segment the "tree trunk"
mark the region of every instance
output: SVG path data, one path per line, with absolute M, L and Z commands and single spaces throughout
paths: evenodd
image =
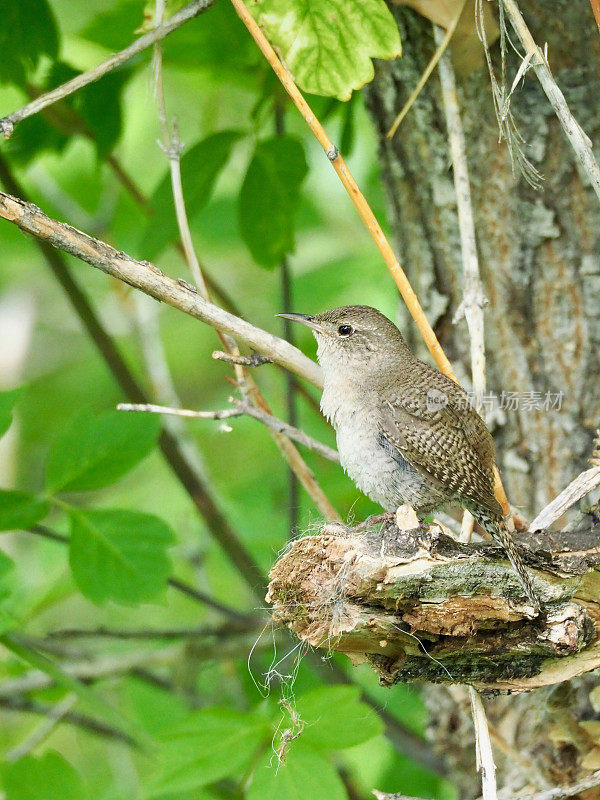
M 524 152 L 545 177 L 540 190 L 534 190 L 512 166 L 507 143 L 499 143 L 489 76 L 483 60 L 466 74 L 458 72 L 457 81 L 466 143 L 481 272 L 488 304 L 485 314 L 488 391 L 500 399 L 503 392 L 519 392 L 517 410 L 495 408 L 487 420 L 494 432 L 501 470 L 509 498 L 526 515 L 533 515 L 582 469 L 591 451 L 592 434 L 600 419 L 600 219 L 598 201 L 577 168 L 573 152 L 533 72 L 528 72 L 513 95 L 511 107 L 525 141 Z M 456 206 L 442 98 L 436 71 L 391 142 L 385 135 L 435 50 L 431 23 L 411 9 L 393 6 L 403 40 L 404 56 L 394 62 L 378 62 L 374 81 L 365 89 L 368 108 L 380 137 L 380 160 L 389 202 L 389 216 L 401 260 L 464 386 L 470 386 L 468 334 L 464 320 L 454 326 L 452 320 L 462 298 L 462 264 Z M 588 0 L 542 3 L 524 0 L 520 8 L 538 44 L 547 43 L 552 71 L 575 116 L 591 139 L 597 142 L 600 129 L 600 41 Z M 400 319 L 413 348 L 424 353 L 418 335 L 402 309 Z M 507 81 L 509 88 L 521 62 L 509 45 Z M 530 408 L 547 400 L 562 407 L 546 410 Z M 493 62 L 499 61 L 499 43 L 491 46 Z
M 533 72 L 528 72 L 515 91 L 511 108 L 525 141 L 524 152 L 545 178 L 537 191 L 512 166 L 508 145 L 500 143 L 488 72 L 483 58 L 467 72 L 457 69 L 458 94 L 465 135 L 481 275 L 489 305 L 484 309 L 488 391 L 500 398 L 503 392 L 519 392 L 518 409 L 497 409 L 486 416 L 495 438 L 499 463 L 509 499 L 530 519 L 585 467 L 592 448 L 593 431 L 600 423 L 600 217 L 597 199 L 577 165 L 573 152 Z M 464 387 L 470 387 L 469 341 L 465 320 L 453 325 L 453 317 L 461 301 L 463 286 L 459 229 L 443 104 L 438 75 L 435 71 L 392 141 L 385 136 L 435 50 L 431 22 L 410 9 L 393 5 L 405 50 L 401 60 L 377 63 L 374 81 L 365 88 L 367 105 L 380 140 L 380 163 L 388 200 L 390 222 L 400 258 Z M 499 772 L 499 784 L 509 789 L 534 791 L 584 778 L 600 767 L 597 678 L 593 673 L 553 688 L 543 688 L 517 697 L 487 698 L 486 705 Z M 600 131 L 600 41 L 588 0 L 522 1 L 519 6 L 539 46 L 548 43 L 548 58 L 554 75 L 577 121 L 597 145 Z M 482 789 L 475 765 L 475 747 L 466 691 L 461 687 L 428 687 L 423 692 L 431 711 L 430 730 L 432 741 L 447 760 L 461 797 L 478 796 Z M 418 334 L 401 306 L 398 319 L 414 351 L 428 358 Z M 509 44 L 507 54 L 507 82 L 509 89 L 521 62 Z M 536 410 L 529 407 L 550 392 L 554 401 L 563 393 L 560 409 Z M 491 46 L 492 61 L 499 71 L 499 42 Z M 600 797 L 595 788 L 585 798 Z

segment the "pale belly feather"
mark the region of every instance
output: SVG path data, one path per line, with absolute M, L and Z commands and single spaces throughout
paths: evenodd
M 342 409 L 339 402 L 340 393 L 326 387 L 321 402 L 321 410 L 334 426 L 341 465 L 359 489 L 384 508 L 391 511 L 406 503 L 418 510 L 428 510 L 438 504 L 435 490 L 427 479 L 411 466 L 396 449 L 391 447 L 382 439 L 375 413 L 368 408 L 370 404 L 362 402 L 349 404 L 347 394 Z

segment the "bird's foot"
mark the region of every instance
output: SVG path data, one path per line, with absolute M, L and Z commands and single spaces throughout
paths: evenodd
M 395 518 L 395 512 L 386 512 L 379 514 L 370 516 L 362 522 L 349 529 L 354 533 L 363 531 L 377 524 L 392 522 Z

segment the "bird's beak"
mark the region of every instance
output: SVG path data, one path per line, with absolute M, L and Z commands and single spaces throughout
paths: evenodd
M 278 317 L 290 320 L 304 325 L 322 334 L 329 335 L 329 331 L 315 321 L 314 316 L 310 315 L 294 313 L 281 313 L 275 315 Z

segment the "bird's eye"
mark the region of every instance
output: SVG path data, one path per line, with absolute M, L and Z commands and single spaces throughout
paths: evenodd
M 351 335 L 354 331 L 353 327 L 350 325 L 340 325 L 338 328 L 338 332 L 340 336 L 345 337 L 347 337 Z

